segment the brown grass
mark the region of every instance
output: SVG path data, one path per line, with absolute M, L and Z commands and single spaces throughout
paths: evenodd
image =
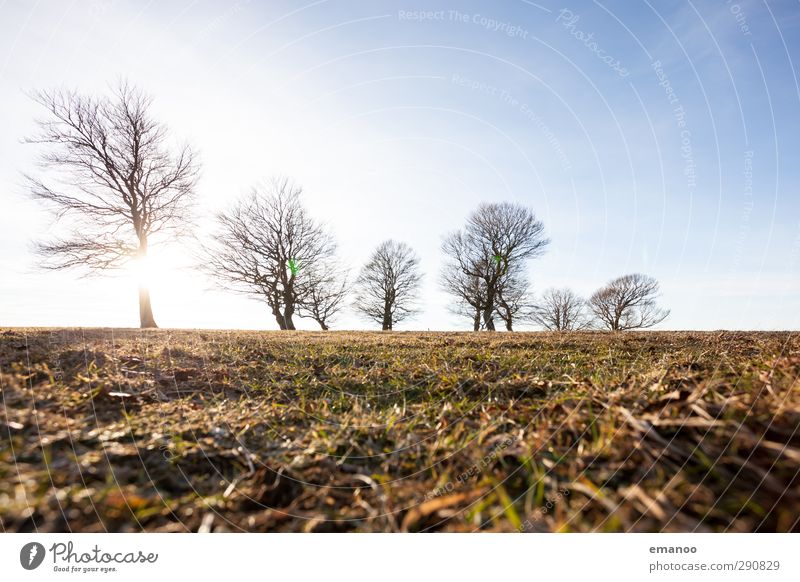
M 798 531 L 800 499 L 800 340 L 790 333 L 655 333 L 627 334 L 315 333 L 40 329 L 0 331 L 0 526 L 8 531 Z

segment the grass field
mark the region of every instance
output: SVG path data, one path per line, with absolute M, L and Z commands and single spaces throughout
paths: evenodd
M 170 331 L 43 329 L 0 330 L 0 523 L 5 531 L 742 531 L 800 531 L 800 339 L 790 333 L 596 333 L 550 334 Z

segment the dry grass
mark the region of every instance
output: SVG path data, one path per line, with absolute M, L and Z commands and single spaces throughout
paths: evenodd
M 798 531 L 800 500 L 800 340 L 788 333 L 506 334 L 418 333 L 317 333 L 16 329 L 0 331 L 0 524 L 5 531 L 478 531 Z

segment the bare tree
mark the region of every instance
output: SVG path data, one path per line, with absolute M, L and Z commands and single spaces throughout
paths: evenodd
M 590 321 L 585 312 L 585 301 L 568 288 L 558 289 L 551 288 L 544 292 L 533 313 L 533 320 L 546 329 L 553 331 L 570 331 L 586 329 L 590 326 Z
M 337 270 L 335 258 L 336 245 L 332 236 L 325 228 L 310 217 L 300 200 L 302 190 L 286 178 L 276 178 L 263 186 L 255 188 L 229 210 L 217 214 L 219 228 L 213 243 L 205 248 L 203 254 L 204 268 L 224 286 L 240 292 L 266 300 L 281 330 L 295 330 L 294 315 L 313 317 L 323 329 L 327 329 L 331 318 L 341 309 L 346 291 L 346 278 Z
M 415 306 L 421 280 L 419 269 L 419 259 L 411 247 L 404 243 L 388 240 L 379 245 L 361 271 L 356 281 L 356 296 L 353 307 L 366 318 L 381 324 L 383 330 L 392 330 L 395 324 L 417 313 Z
M 307 291 L 298 303 L 298 313 L 303 317 L 310 317 L 319 324 L 321 329 L 326 331 L 330 329 L 331 322 L 344 306 L 346 298 L 349 292 L 349 283 L 346 271 L 334 261 L 325 261 L 314 270 L 308 270 L 305 274 L 308 278 Z
M 663 321 L 669 314 L 669 310 L 657 307 L 656 300 L 659 294 L 659 284 L 656 279 L 646 275 L 638 274 L 630 274 L 615 279 L 593 294 L 588 301 L 589 308 L 601 326 L 613 331 L 621 331 L 652 327 Z
M 507 286 L 505 303 L 510 307 L 512 298 L 510 283 L 512 274 L 523 272 L 526 261 L 542 255 L 549 241 L 544 235 L 544 226 L 536 217 L 532 210 L 518 204 L 504 203 L 483 203 L 469 216 L 465 227 L 445 238 L 442 248 L 448 258 L 444 277 L 463 277 L 465 281 L 480 280 L 485 295 L 481 305 L 483 324 L 487 330 L 495 331 L 494 319 L 505 281 Z M 445 282 L 444 288 L 451 291 L 451 285 Z M 460 287 L 456 279 L 456 289 Z
M 194 153 L 187 145 L 174 150 L 168 146 L 168 131 L 164 125 L 154 120 L 150 112 L 152 99 L 126 82 L 121 82 L 111 96 L 95 98 L 71 91 L 37 92 L 31 97 L 48 111 L 47 119 L 38 120 L 39 133 L 24 141 L 49 147 L 38 156 L 38 165 L 47 175 L 47 180 L 25 175 L 32 197 L 46 203 L 58 219 L 69 219 L 70 235 L 37 243 L 37 252 L 43 259 L 43 266 L 50 269 L 85 268 L 88 275 L 122 267 L 133 259 L 144 262 L 152 246 L 188 233 L 190 207 L 193 202 L 198 170 Z M 139 294 L 140 324 L 142 328 L 155 327 L 149 289 L 140 281 Z

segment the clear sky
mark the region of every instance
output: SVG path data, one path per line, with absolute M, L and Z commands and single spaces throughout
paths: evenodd
M 130 272 L 109 278 L 80 279 L 75 272 L 51 273 L 36 269 L 30 241 L 59 229 L 41 207 L 27 198 L 20 173 L 31 170 L 36 149 L 19 141 L 34 131 L 33 120 L 41 113 L 25 91 L 63 86 L 97 94 L 123 76 L 154 96 L 154 111 L 179 140 L 188 140 L 200 153 L 203 168 L 198 190 L 199 237 L 205 236 L 209 217 L 269 175 L 289 175 L 304 187 L 308 209 L 336 233 L 342 258 L 356 269 L 381 240 L 391 237 L 409 242 L 423 259 L 425 312 L 402 329 L 468 329 L 469 323 L 450 314 L 437 282 L 442 235 L 458 227 L 480 201 L 512 200 L 532 206 L 544 222 L 552 242 L 548 254 L 529 265 L 536 291 L 568 285 L 585 296 L 614 276 L 637 271 L 653 275 L 663 283 L 662 304 L 673 311 L 661 329 L 797 329 L 800 325 L 800 98 L 800 3 L 795 0 L 755 2 L 667 0 L 499 2 L 333 0 L 249 2 L 97 0 L 82 2 L 6 0 L 0 10 L 0 325 L 137 326 L 136 287 Z M 174 248 L 160 256 L 153 291 L 154 314 L 161 327 L 277 328 L 265 304 L 219 290 L 188 266 L 187 249 Z M 336 327 L 365 328 L 370 326 L 347 312 Z

